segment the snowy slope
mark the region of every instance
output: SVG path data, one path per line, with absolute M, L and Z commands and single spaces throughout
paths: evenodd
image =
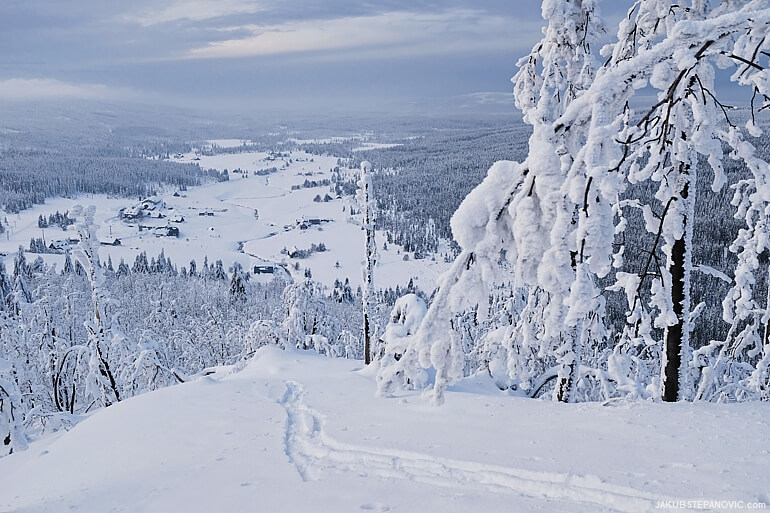
M 360 371 L 361 362 L 328 359 L 306 352 L 284 351 L 264 347 L 240 373 L 224 368 L 213 376 L 131 399 L 96 413 L 69 432 L 34 443 L 28 451 L 0 459 L 0 511 L 23 513 L 46 511 L 206 512 L 221 511 L 340 512 L 349 511 L 536 512 L 653 511 L 658 500 L 705 500 L 770 501 L 770 454 L 764 442 L 770 430 L 770 410 L 761 402 L 734 405 L 626 403 L 569 405 L 504 396 L 482 378 L 468 379 L 450 390 L 444 408 L 431 407 L 414 392 L 387 399 L 375 398 L 371 369 Z

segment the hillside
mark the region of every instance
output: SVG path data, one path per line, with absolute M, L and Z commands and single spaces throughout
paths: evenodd
M 149 393 L 96 412 L 69 432 L 34 443 L 28 451 L 0 459 L 0 511 L 18 513 L 80 511 L 106 512 L 317 511 L 423 511 L 634 512 L 653 511 L 660 500 L 770 501 L 768 449 L 755 445 L 770 429 L 770 410 L 760 403 L 726 405 L 619 402 L 567 405 L 501 395 L 484 377 L 468 378 L 450 389 L 444 408 L 431 407 L 414 392 L 400 392 L 393 398 L 375 398 L 373 374 L 358 361 L 325 358 L 311 353 L 265 347 L 239 371 L 231 366 L 189 383 Z M 716 507 L 703 510 L 721 511 L 730 508 Z

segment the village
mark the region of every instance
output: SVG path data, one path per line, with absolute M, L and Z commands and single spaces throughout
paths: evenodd
M 13 267 L 13 259 L 21 245 L 30 261 L 39 258 L 61 270 L 68 251 L 76 252 L 80 238 L 74 224 L 77 220 L 66 215 L 76 204 L 96 206 L 94 240 L 99 244 L 99 258 L 116 266 L 122 261 L 131 266 L 142 252 L 151 257 L 164 253 L 179 270 L 194 260 L 200 265 L 206 259 L 212 263 L 221 260 L 226 270 L 237 262 L 254 279 L 264 283 L 278 276 L 288 280 L 303 280 L 310 276 L 320 284 L 332 288 L 337 281 L 354 280 L 359 276 L 363 254 L 363 236 L 353 192 L 339 188 L 341 178 L 347 183 L 355 179 L 356 169 L 340 169 L 336 158 L 299 151 L 225 153 L 212 155 L 196 149 L 174 159 L 223 172 L 231 169 L 229 179 L 189 188 L 167 188 L 147 197 L 130 199 L 116 197 L 92 196 L 77 199 L 51 198 L 44 204 L 8 217 L 6 232 L 0 241 L 0 254 L 7 266 Z M 380 248 L 378 284 L 384 288 L 402 285 L 418 275 L 428 288 L 445 264 L 408 258 L 395 244 Z

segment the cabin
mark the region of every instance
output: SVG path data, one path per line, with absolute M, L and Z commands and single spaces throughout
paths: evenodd
M 183 223 L 185 220 L 184 216 L 180 215 L 176 215 L 170 219 L 170 222 L 177 223 Z
M 327 219 L 315 218 L 310 218 L 304 217 L 297 220 L 296 224 L 301 230 L 305 230 L 312 226 L 318 226 L 331 221 Z
M 179 229 L 176 227 L 168 225 L 170 226 L 155 227 L 153 231 L 156 237 L 179 237 Z
M 139 205 L 141 209 L 146 210 L 150 210 L 150 211 L 165 207 L 165 204 L 161 198 L 157 196 L 151 196 L 141 201 L 140 205 Z
M 300 225 L 304 224 L 308 226 L 320 225 L 330 220 L 313 217 L 304 217 L 297 220 L 295 224 Z
M 48 246 L 51 250 L 59 252 L 63 252 L 67 250 L 70 246 L 68 241 L 64 240 L 57 240 L 51 242 Z
M 124 219 L 136 219 L 143 216 L 143 212 L 136 208 L 132 207 L 128 208 L 122 210 L 121 215 Z
M 106 238 L 108 239 L 101 240 L 100 243 L 101 245 L 110 246 L 120 246 L 122 241 L 118 238 Z
M 275 274 L 276 267 L 272 265 L 255 265 L 253 269 L 253 274 L 257 275 L 264 274 Z

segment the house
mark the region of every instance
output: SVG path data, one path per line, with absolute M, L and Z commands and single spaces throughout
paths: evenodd
M 330 221 L 327 219 L 315 218 L 311 218 L 303 217 L 295 222 L 300 229 L 305 230 L 312 226 L 319 226 Z
M 100 243 L 101 245 L 110 246 L 120 246 L 122 241 L 118 238 L 106 238 L 108 239 L 101 240 Z
M 134 207 L 130 207 L 132 208 L 127 208 L 122 210 L 121 215 L 124 219 L 135 219 L 143 216 L 143 211 L 140 210 Z
M 176 215 L 170 219 L 170 222 L 177 223 L 181 223 L 185 221 L 185 220 L 184 216 L 180 215 Z
M 141 201 L 139 207 L 144 210 L 155 210 L 159 208 L 165 208 L 165 204 L 161 198 L 157 196 L 151 196 Z
M 167 226 L 167 236 L 172 237 L 178 237 L 180 233 L 179 228 L 171 226 Z
M 166 217 L 165 216 L 162 212 L 158 211 L 151 211 L 149 215 L 149 217 L 157 219 L 161 219 Z
M 155 227 L 153 231 L 156 237 L 179 237 L 179 230 L 177 227 L 168 225 L 168 226 Z
M 57 241 L 53 241 L 48 245 L 49 249 L 62 252 L 67 250 L 70 246 L 68 241 L 64 240 L 55 240 Z
M 214 212 L 209 210 L 204 210 L 206 211 L 202 211 L 197 215 L 202 216 L 214 216 Z
M 296 221 L 297 225 L 305 224 L 307 226 L 316 225 L 320 225 L 325 222 L 330 222 L 326 219 L 317 218 L 313 217 L 304 217 Z
M 255 265 L 253 269 L 253 274 L 257 275 L 260 274 L 275 274 L 276 268 L 275 266 L 271 265 Z

